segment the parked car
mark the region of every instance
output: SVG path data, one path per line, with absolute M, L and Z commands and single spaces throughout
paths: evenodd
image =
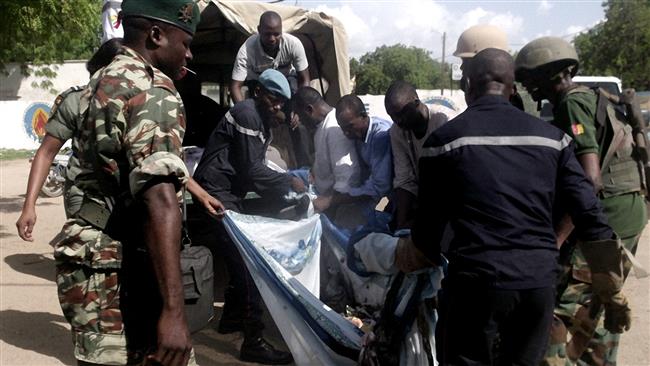
M 611 94 L 618 95 L 622 92 L 622 83 L 620 79 L 616 77 L 606 76 L 575 76 L 572 80 L 576 83 L 590 88 L 599 87 L 603 89 Z M 552 104 L 545 100 L 542 102 L 542 106 L 540 112 L 540 118 L 550 122 L 553 118 L 552 108 L 553 108 Z

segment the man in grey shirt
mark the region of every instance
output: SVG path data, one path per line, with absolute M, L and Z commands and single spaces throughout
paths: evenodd
M 258 34 L 251 35 L 240 48 L 234 64 L 230 89 L 232 99 L 236 103 L 244 99 L 241 89 L 246 81 L 256 80 L 261 73 L 268 69 L 276 69 L 288 77 L 297 74 L 298 82 L 298 87 L 309 85 L 310 78 L 308 70 L 308 62 L 303 45 L 298 38 L 282 31 L 282 20 L 278 12 L 268 11 L 261 15 L 258 27 Z
M 403 81 L 394 81 L 387 91 L 385 98 L 385 109 L 395 123 L 390 130 L 390 135 L 394 166 L 394 176 L 393 183 L 396 208 L 395 219 L 396 229 L 403 229 L 410 228 L 414 217 L 418 191 L 418 161 L 422 152 L 422 146 L 427 137 L 437 128 L 456 115 L 454 110 L 442 107 L 437 110 L 431 109 L 421 102 L 415 89 L 411 84 Z
M 245 99 L 241 89 L 245 83 L 249 90 L 255 89 L 259 75 L 267 69 L 274 69 L 280 72 L 288 79 L 292 92 L 302 86 L 308 86 L 310 81 L 307 58 L 304 47 L 300 40 L 296 37 L 287 33 L 283 33 L 282 20 L 278 13 L 268 10 L 261 15 L 258 27 L 258 34 L 251 35 L 240 48 L 234 63 L 230 88 L 230 95 L 235 104 Z M 312 160 L 310 152 L 310 142 L 304 127 L 300 126 L 298 118 L 291 116 L 290 106 L 287 104 L 284 109 L 285 119 L 288 123 L 273 129 L 274 139 L 272 145 L 280 151 L 282 158 L 291 169 L 310 165 Z M 297 76 L 297 86 L 295 80 Z

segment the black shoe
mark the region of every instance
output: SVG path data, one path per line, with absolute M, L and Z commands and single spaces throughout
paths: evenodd
M 228 334 L 236 332 L 244 331 L 243 321 L 240 319 L 227 318 L 221 317 L 217 330 L 218 333 L 223 334 Z
M 241 347 L 240 356 L 241 361 L 260 363 L 260 364 L 277 365 L 289 364 L 289 363 L 293 362 L 293 358 L 290 353 L 282 351 L 276 349 L 262 337 L 249 341 L 247 337 Z

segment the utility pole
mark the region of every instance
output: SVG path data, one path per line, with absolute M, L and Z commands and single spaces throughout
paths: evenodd
M 443 81 L 445 80 L 445 74 L 444 70 L 445 60 L 446 37 L 446 32 L 443 32 L 442 39 L 442 54 L 441 71 L 441 75 L 440 79 L 441 83 L 441 96 L 444 95 L 444 85 Z

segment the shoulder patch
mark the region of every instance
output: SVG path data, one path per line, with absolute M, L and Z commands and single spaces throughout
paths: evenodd
M 65 99 L 69 94 L 76 92 L 80 92 L 84 90 L 86 86 L 73 86 L 68 89 L 57 96 L 50 111 L 50 116 L 53 116 L 56 112 L 60 105 Z
M 580 135 L 584 133 L 584 126 L 580 123 L 572 123 L 571 126 L 572 131 L 574 135 Z

